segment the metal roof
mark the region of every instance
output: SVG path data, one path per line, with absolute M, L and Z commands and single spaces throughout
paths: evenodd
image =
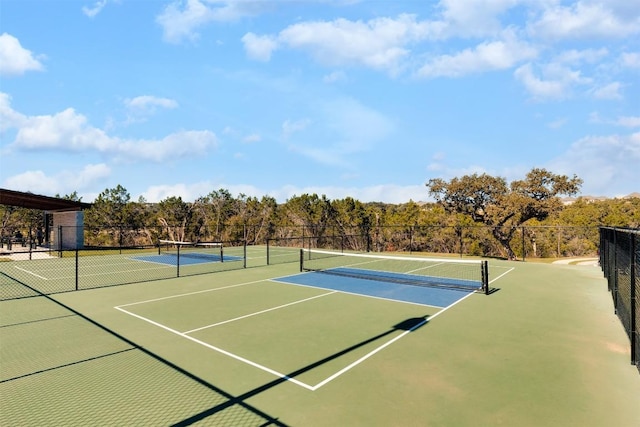
M 46 196 L 38 195 L 26 192 L 21 192 L 5 189 L 0 189 L 0 204 L 5 205 L 16 206 L 31 209 L 36 209 L 48 211 L 77 211 L 90 208 L 91 204 L 87 203 Z

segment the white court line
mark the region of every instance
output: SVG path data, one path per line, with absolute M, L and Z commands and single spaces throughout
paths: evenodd
M 444 262 L 439 262 L 437 263 L 436 263 L 418 268 L 407 272 L 406 274 L 410 274 L 415 272 L 418 271 L 433 268 L 438 266 L 448 264 Z
M 437 306 L 429 306 L 441 309 L 417 325 L 379 346 L 352 363 L 313 386 L 297 380 L 277 371 L 230 352 L 197 339 L 188 335 L 188 333 L 214 326 L 212 325 L 185 332 L 180 332 L 164 325 L 139 315 L 126 310 L 122 307 L 185 296 L 206 292 L 226 289 L 264 281 L 259 279 L 258 281 L 250 282 L 219 288 L 189 293 L 137 302 L 114 307 L 116 309 L 151 324 L 215 351 L 293 383 L 311 391 L 316 390 L 342 375 L 397 341 L 439 315 L 472 295 L 474 293 L 470 293 L 444 308 Z M 324 288 L 330 292 L 295 302 L 276 307 L 226 321 L 220 322 L 217 325 L 264 313 L 295 304 L 300 302 L 304 302 L 336 293 L 342 293 L 403 303 L 407 302 L 346 292 Z M 270 279 L 269 281 L 280 283 L 293 284 Z M 313 286 L 292 284 L 296 286 L 313 287 Z M 425 304 L 409 303 L 415 305 L 426 306 Z
M 43 280 L 48 281 L 49 279 L 43 276 L 37 274 L 31 271 L 24 269 L 20 267 L 14 266 L 17 269 L 33 276 Z
M 91 277 L 95 277 L 111 275 L 118 274 L 125 274 L 137 272 L 152 271 L 157 271 L 161 268 L 141 268 L 139 269 L 132 269 L 112 271 L 108 271 L 92 273 L 86 273 L 82 272 L 79 277 L 82 278 Z M 62 276 L 54 278 L 57 280 L 72 279 L 76 276 Z M 174 272 L 176 270 L 175 266 L 163 266 L 163 269 L 170 269 Z M 93 269 L 96 266 L 85 266 L 80 268 L 80 270 L 87 268 Z M 113 264 L 109 265 L 105 265 L 102 267 L 109 267 L 115 265 Z M 169 278 L 177 278 L 173 276 Z
M 291 378 L 284 374 L 232 353 L 197 339 L 161 324 L 144 317 L 128 311 L 116 305 L 115 309 L 144 321 L 189 340 L 199 344 L 205 347 L 252 366 L 296 384 L 307 389 L 312 390 L 312 386 L 298 380 Z
M 411 332 L 435 318 L 443 312 L 449 309 L 474 294 L 469 292 L 467 295 L 439 311 L 433 315 L 430 316 L 422 322 L 418 324 L 396 337 L 381 345 L 346 367 L 312 387 L 312 391 L 315 391 L 329 382 L 350 370 L 385 348 L 402 338 Z
M 121 305 L 118 307 L 124 307 L 153 302 L 170 299 L 177 298 L 199 294 L 203 293 L 212 292 L 233 288 L 253 284 L 262 282 L 265 280 L 257 280 L 255 281 L 248 282 L 232 285 L 230 285 L 218 288 L 214 288 L 197 291 L 186 293 L 174 295 L 152 299 L 140 301 L 132 303 Z
M 489 285 L 490 284 L 494 282 L 512 271 L 516 268 L 515 267 L 511 267 L 505 272 L 501 274 L 495 278 L 489 281 Z M 502 268 L 504 268 L 503 266 Z
M 297 304 L 330 295 L 339 292 L 337 291 L 333 291 L 322 294 L 289 303 L 271 308 L 238 317 L 216 323 L 191 330 L 183 332 L 184 334 L 188 334 L 202 330 L 233 322 L 239 320 L 262 314 Z
M 364 361 L 393 343 L 402 338 L 409 333 L 415 330 L 428 322 L 426 318 L 425 320 L 414 326 L 410 329 L 406 331 L 382 345 L 368 353 L 364 356 L 332 375 L 319 383 L 312 387 L 312 391 L 315 391 L 329 382 L 343 374 Z
M 342 290 L 336 290 L 329 288 L 318 286 L 312 285 L 308 285 L 295 283 L 282 281 L 275 279 L 267 279 L 271 282 L 289 285 L 305 287 L 309 288 L 329 290 L 333 290 L 340 293 L 361 297 L 368 298 L 377 299 L 385 301 L 389 301 L 399 303 L 413 305 L 442 309 L 442 306 L 438 306 L 395 299 L 364 294 L 355 292 L 350 292 Z

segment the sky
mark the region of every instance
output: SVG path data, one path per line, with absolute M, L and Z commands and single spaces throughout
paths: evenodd
M 640 0 L 361 0 L 251 1 L 231 0 L 1 0 L 0 11 L 0 188 L 52 196 L 76 194 L 91 203 L 102 191 L 122 185 L 134 200 L 157 202 L 176 195 L 189 202 L 223 188 L 235 196 L 274 197 L 279 203 L 302 194 L 326 195 L 330 200 L 351 197 L 364 202 L 400 203 L 430 200 L 426 183 L 433 178 L 450 179 L 476 173 L 520 180 L 534 167 L 584 180 L 580 195 L 617 197 L 640 191 Z

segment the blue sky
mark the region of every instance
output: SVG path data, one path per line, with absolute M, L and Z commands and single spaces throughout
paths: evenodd
M 640 190 L 640 0 L 428 0 L 186 1 L 120 0 L 1 0 L 0 13 L 0 187 L 49 195 L 76 192 L 89 203 L 104 189 L 123 185 L 135 200 L 141 196 L 153 202 L 175 195 L 189 201 L 223 187 L 236 196 L 274 196 L 280 202 L 304 193 L 394 203 L 429 200 L 425 183 L 431 178 L 449 178 L 484 172 L 510 180 L 521 179 L 534 166 L 583 179 L 582 195 L 616 197 Z

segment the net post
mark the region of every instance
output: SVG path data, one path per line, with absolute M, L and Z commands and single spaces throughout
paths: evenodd
M 304 249 L 300 249 L 299 263 L 300 265 L 300 272 L 303 272 L 304 256 Z
M 220 261 L 221 263 L 224 262 L 224 254 L 223 245 L 221 241 L 220 252 Z
M 176 245 L 177 247 L 177 252 L 176 271 L 176 277 L 180 277 L 180 245 Z
M 488 260 L 483 260 L 481 266 L 482 264 L 482 285 L 485 295 L 489 295 L 490 291 L 489 290 L 488 269 Z
M 247 242 L 248 241 L 244 240 L 243 245 L 243 268 L 246 268 L 247 266 Z M 222 251 L 222 247 L 221 245 L 221 249 Z
M 266 264 L 269 265 L 270 265 L 270 238 L 267 238 L 266 243 Z

